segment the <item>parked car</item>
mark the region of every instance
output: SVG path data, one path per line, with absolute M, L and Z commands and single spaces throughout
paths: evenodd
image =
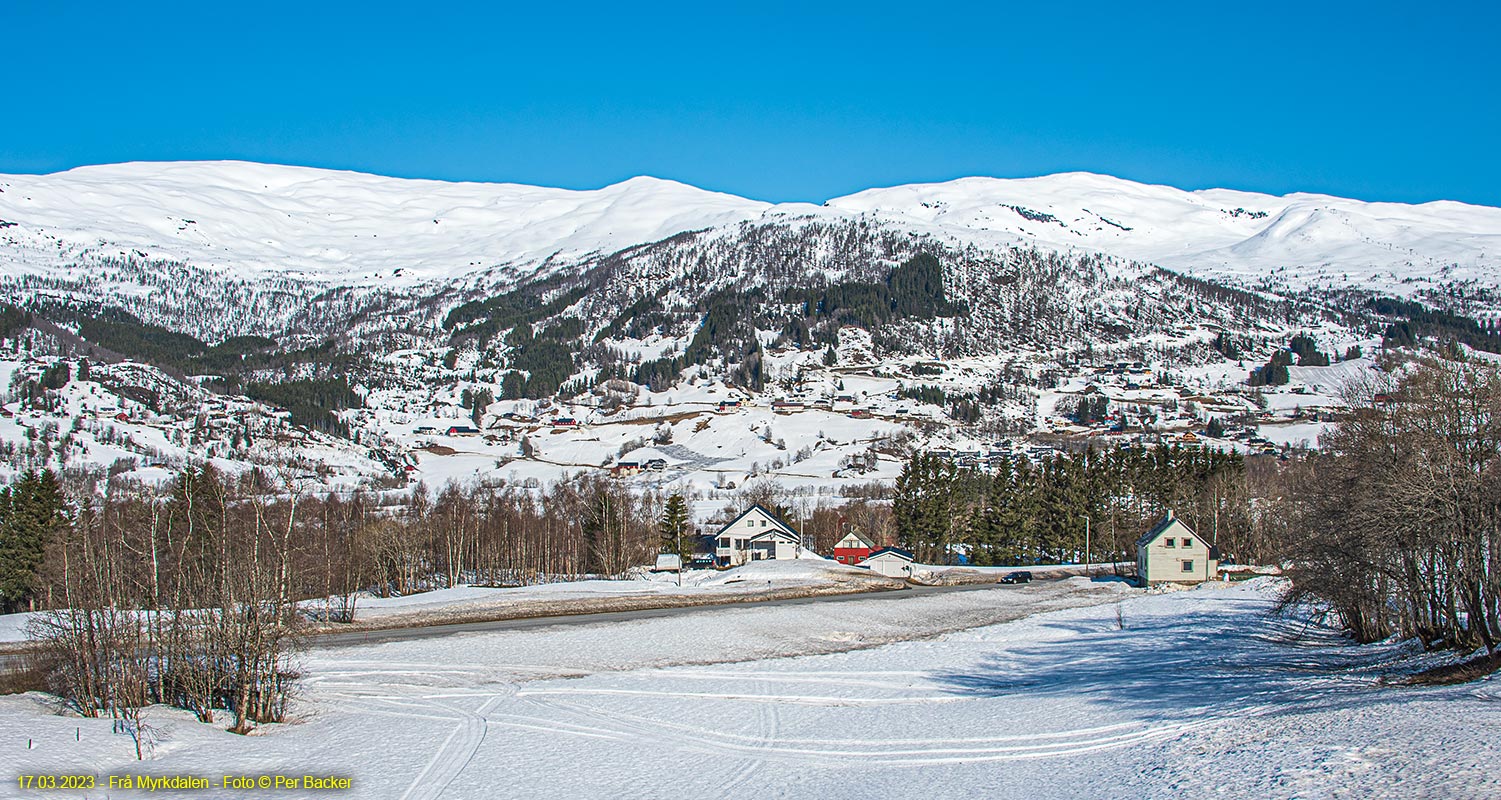
M 1021 570 L 1008 573 L 1001 578 L 1000 583 L 1005 584 L 1018 584 L 1031 582 L 1033 577 L 1030 571 Z

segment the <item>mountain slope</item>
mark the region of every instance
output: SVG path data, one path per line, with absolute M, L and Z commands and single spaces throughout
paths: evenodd
M 235 162 L 109 164 L 42 176 L 0 175 L 0 268 L 5 276 L 56 274 L 99 257 L 135 254 L 251 280 L 273 277 L 336 285 L 376 286 L 447 282 L 478 274 L 515 278 L 546 264 L 558 267 L 694 230 L 733 227 L 743 222 L 810 217 L 830 221 L 869 219 L 961 245 L 1095 252 L 1206 277 L 1281 288 L 1342 287 L 1412 295 L 1442 285 L 1501 286 L 1501 209 L 1447 202 L 1412 205 L 1364 202 L 1304 193 L 1280 197 L 1220 189 L 1187 191 L 1080 172 L 1021 179 L 973 178 L 862 191 L 818 207 L 800 204 L 773 205 L 652 178 L 636 178 L 597 190 L 581 191 L 514 185 L 400 179 L 326 170 Z
M 1258 282 L 1288 269 L 1281 283 L 1292 288 L 1314 285 L 1403 292 L 1403 280 L 1473 281 L 1493 288 L 1501 284 L 1501 209 L 1450 202 L 1415 205 L 1365 202 L 1313 194 L 1277 196 L 1218 189 L 1191 192 L 1165 186 L 1151 186 L 1085 172 L 1024 179 L 969 178 L 943 183 L 872 189 L 828 202 L 833 208 L 897 219 L 973 239 L 980 236 L 999 242 L 1025 241 L 1052 248 L 1094 250 L 1202 276 Z
M 48 176 L 0 176 L 0 219 L 15 224 L 0 232 L 7 271 L 63 264 L 86 249 L 108 256 L 135 249 L 157 259 L 187 262 L 201 268 L 226 269 L 244 278 L 280 276 L 346 284 L 446 279 L 485 268 L 533 264 L 553 256 L 573 257 L 661 239 L 683 231 L 739 221 L 758 215 L 767 204 L 651 178 L 636 178 L 597 190 L 581 191 L 513 185 L 398 179 L 347 172 L 236 162 L 136 163 L 81 168 Z

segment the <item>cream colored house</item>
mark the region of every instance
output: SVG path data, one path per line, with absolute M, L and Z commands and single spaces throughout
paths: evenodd
M 1137 541 L 1137 569 L 1140 582 L 1143 586 L 1157 583 L 1198 583 L 1218 578 L 1218 551 L 1205 542 L 1185 523 L 1169 510 L 1165 517 Z
M 720 566 L 738 566 L 753 560 L 777 560 L 797 558 L 801 550 L 802 537 L 774 513 L 758 504 L 753 506 L 720 529 L 715 535 L 715 561 Z

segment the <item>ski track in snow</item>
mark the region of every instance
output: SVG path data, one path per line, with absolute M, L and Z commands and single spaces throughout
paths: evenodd
M 1501 797 L 1501 704 L 1489 681 L 1466 687 L 1394 688 L 1377 681 L 1394 659 L 1417 657 L 1417 650 L 1393 644 L 1354 646 L 1333 630 L 1267 615 L 1272 599 L 1266 587 L 1236 586 L 1157 594 L 1111 590 L 1080 599 L 1076 582 L 1019 593 L 1002 589 L 906 600 L 728 610 L 627 624 L 603 624 L 324 649 L 309 655 L 301 724 L 268 727 L 260 737 L 235 737 L 189 721 L 155 769 L 186 771 L 208 763 L 234 770 L 287 762 L 347 763 L 362 797 L 413 800 L 479 797 L 818 797 L 824 799 L 906 796 L 915 784 L 932 796 L 1004 798 L 1183 797 Z M 54 753 L 73 744 L 76 720 L 9 710 L 28 707 L 22 698 L 0 698 L 0 755 L 27 772 L 60 765 L 39 751 L 5 749 L 32 736 Z M 900 622 L 911 637 L 870 649 L 786 657 L 788 646 L 829 630 L 857 630 L 856 618 L 878 627 Z M 134 761 L 124 737 L 108 736 L 108 720 L 83 720 L 89 769 L 124 769 Z M 979 603 L 1040 610 L 1024 618 L 936 635 L 923 630 Z M 1041 610 L 1069 597 L 1098 605 Z M 1118 628 L 1111 600 L 1122 600 L 1127 627 Z
M 496 694 L 486 698 L 473 712 L 463 708 L 456 709 L 462 714 L 462 721 L 443 743 L 426 768 L 420 773 L 402 796 L 400 800 L 437 800 L 472 760 L 484 741 L 487 729 L 486 713 L 501 700 L 502 694 Z M 450 705 L 440 702 L 441 707 Z

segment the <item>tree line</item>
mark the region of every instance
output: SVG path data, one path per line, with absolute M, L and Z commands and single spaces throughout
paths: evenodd
M 1322 438 L 1320 452 L 1307 462 L 1303 479 L 1291 482 L 1286 508 L 1294 523 L 1286 552 L 1292 583 L 1288 603 L 1314 601 L 1332 608 L 1360 641 L 1377 641 L 1393 635 L 1416 637 L 1428 645 L 1470 649 L 1482 647 L 1494 655 L 1501 640 L 1501 373 L 1495 365 L 1434 360 L 1352 388 L 1347 401 L 1356 409 Z
M 229 476 L 206 465 L 184 469 L 166 490 L 112 488 L 106 496 L 68 498 L 51 473 L 26 473 L 0 494 L 0 600 L 7 610 L 40 609 L 30 624 L 46 686 L 82 716 L 112 716 L 147 747 L 152 733 L 140 710 L 158 702 L 189 710 L 206 723 L 227 712 L 237 733 L 283 717 L 297 674 L 293 663 L 308 623 L 352 622 L 358 598 L 365 592 L 388 596 L 467 584 L 501 586 L 594 576 L 615 577 L 650 561 L 665 543 L 659 497 L 635 493 L 624 483 L 593 475 L 563 480 L 543 492 L 503 487 L 446 487 L 435 495 L 421 489 L 394 507 L 364 493 L 317 495 L 299 490 L 296 477 L 260 470 Z M 681 506 L 671 515 L 683 525 Z
M 1018 565 L 1091 561 L 1134 562 L 1134 539 L 1170 508 L 1223 550 L 1251 560 L 1270 554 L 1270 544 L 1257 534 L 1258 516 L 1251 504 L 1252 485 L 1266 480 L 1266 467 L 1248 470 L 1244 457 L 1230 452 L 1162 445 L 1153 448 L 1135 447 L 1056 454 L 1035 464 L 1025 457 L 1004 456 L 989 469 L 962 468 L 949 459 L 929 454 L 913 455 L 896 481 L 893 512 L 901 544 L 924 563 L 951 563 L 959 553 L 975 565 Z

